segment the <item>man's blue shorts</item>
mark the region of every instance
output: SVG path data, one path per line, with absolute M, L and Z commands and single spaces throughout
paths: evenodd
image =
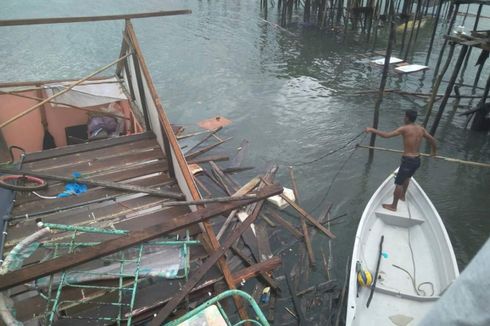
M 420 166 L 420 156 L 414 157 L 406 156 L 402 156 L 401 159 L 401 163 L 397 174 L 395 178 L 395 184 L 398 185 L 402 185 L 406 179 L 407 179 L 413 176 L 415 172 Z

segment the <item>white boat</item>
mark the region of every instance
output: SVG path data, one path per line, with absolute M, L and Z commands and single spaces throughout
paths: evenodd
M 458 276 L 459 272 L 453 249 L 449 238 L 440 216 L 428 197 L 416 181 L 412 178 L 406 194 L 406 201 L 399 201 L 396 213 L 382 208 L 382 203 L 391 203 L 394 189 L 395 170 L 379 187 L 368 202 L 360 220 L 355 240 L 350 271 L 346 325 L 417 325 L 434 303 Z M 358 285 L 356 268 L 357 262 L 371 273 L 374 285 L 363 287 Z M 374 289 L 369 307 L 368 303 L 373 287 Z M 379 269 L 376 278 L 376 271 L 379 263 Z

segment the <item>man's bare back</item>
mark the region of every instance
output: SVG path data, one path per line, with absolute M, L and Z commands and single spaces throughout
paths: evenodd
M 423 138 L 431 137 L 423 127 L 415 124 L 409 124 L 403 126 L 399 128 L 401 134 L 403 138 L 404 148 L 403 156 L 415 157 L 420 155 L 420 146 Z
M 420 165 L 420 146 L 423 138 L 425 138 L 431 146 L 431 155 L 436 155 L 436 141 L 422 126 L 415 124 L 417 113 L 412 110 L 407 110 L 404 119 L 405 124 L 402 126 L 390 132 L 381 131 L 374 128 L 366 128 L 365 131 L 369 133 L 373 133 L 384 138 L 389 138 L 399 136 L 403 137 L 404 148 L 403 155 L 401 159 L 401 163 L 395 178 L 395 189 L 392 204 L 382 204 L 382 207 L 388 210 L 395 211 L 397 210 L 397 204 L 399 199 L 404 201 L 406 192 L 411 178 Z

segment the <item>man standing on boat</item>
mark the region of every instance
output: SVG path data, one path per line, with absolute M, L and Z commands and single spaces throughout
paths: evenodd
M 403 138 L 404 149 L 399 169 L 395 179 L 395 183 L 396 185 L 392 204 L 382 204 L 384 208 L 395 212 L 397 209 L 398 200 L 405 200 L 405 195 L 411 178 L 420 165 L 420 154 L 419 150 L 422 138 L 425 138 L 431 146 L 431 154 L 432 156 L 436 155 L 436 140 L 421 126 L 414 123 L 417 117 L 417 112 L 413 110 L 405 110 L 404 125 L 392 131 L 388 132 L 381 131 L 374 128 L 367 128 L 364 130 L 368 133 L 373 133 L 384 138 L 391 138 L 401 135 Z

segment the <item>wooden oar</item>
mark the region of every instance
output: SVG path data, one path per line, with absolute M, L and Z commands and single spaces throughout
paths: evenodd
M 450 162 L 462 164 L 470 165 L 479 167 L 490 168 L 490 164 L 478 162 L 462 160 L 458 159 L 441 156 L 437 155 L 433 156 L 429 154 L 425 153 L 420 153 L 420 156 L 429 157 L 444 160 Z M 396 153 L 403 153 L 403 151 L 386 148 L 378 147 L 371 146 L 358 144 L 357 147 L 384 151 Z

